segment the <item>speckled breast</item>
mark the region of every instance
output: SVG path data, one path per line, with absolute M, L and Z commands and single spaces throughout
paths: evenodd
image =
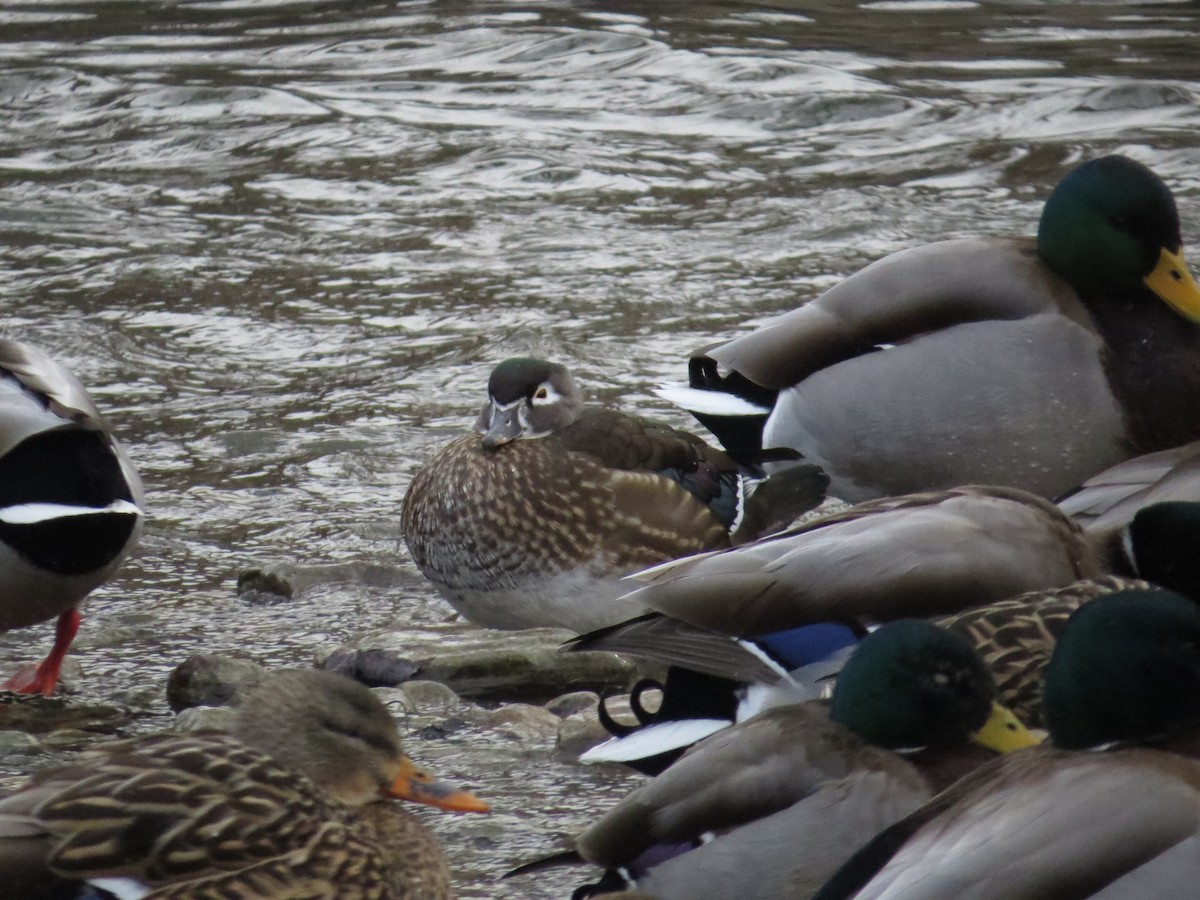
M 401 520 L 406 542 L 416 564 L 424 574 L 446 591 L 508 590 L 583 567 L 596 577 L 620 574 L 721 543 L 725 533 L 716 523 L 705 529 L 688 528 L 683 521 L 679 530 L 645 527 L 644 520 L 661 517 L 663 504 L 701 507 L 682 491 L 653 473 L 614 472 L 581 453 L 565 452 L 550 439 L 516 441 L 489 452 L 483 449 L 477 435 L 466 435 L 450 443 L 416 475 L 406 496 Z M 645 480 L 647 498 L 631 497 L 630 483 Z M 642 504 L 652 507 L 644 519 L 636 507 Z

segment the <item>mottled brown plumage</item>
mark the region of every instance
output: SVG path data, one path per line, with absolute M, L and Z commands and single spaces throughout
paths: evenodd
M 588 408 L 565 367 L 520 358 L 498 365 L 489 385 L 491 393 L 476 434 L 458 438 L 436 454 L 414 478 L 405 497 L 401 523 L 412 558 L 454 606 L 474 622 L 502 628 L 554 625 L 585 631 L 638 613 L 638 604 L 616 604 L 620 577 L 634 570 L 699 551 L 728 546 L 778 524 L 820 501 L 824 477 L 811 466 L 799 466 L 770 481 L 743 503 L 742 469 L 722 451 L 689 433 L 613 410 Z M 772 493 L 773 481 L 788 487 Z
M 148 897 L 160 898 L 332 898 L 371 900 L 445 900 L 451 896 L 445 857 L 419 820 L 383 796 L 398 796 L 402 780 L 419 781 L 420 799 L 461 809 L 484 808 L 474 798 L 451 791 L 426 775 L 414 779 L 387 710 L 365 687 L 330 673 L 294 671 L 274 674 L 241 707 L 234 734 L 207 732 L 156 735 L 102 745 L 64 766 L 39 772 L 26 788 L 0 801 L 0 879 L 20 896 L 36 897 L 65 882 L 124 877 L 153 888 Z
M 1070 615 L 1083 604 L 1109 593 L 1130 589 L 1151 587 L 1147 581 L 1121 576 L 1106 576 L 1077 582 L 1059 589 L 1031 592 L 934 620 L 940 626 L 963 635 L 972 643 L 990 669 L 996 682 L 1000 701 L 1010 708 L 1026 725 L 1042 727 L 1041 692 L 1045 669 L 1058 639 L 1064 632 Z

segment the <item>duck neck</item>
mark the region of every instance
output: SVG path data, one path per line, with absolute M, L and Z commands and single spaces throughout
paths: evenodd
M 1089 306 L 1106 347 L 1105 368 L 1110 385 L 1123 412 L 1133 453 L 1143 453 L 1179 445 L 1200 438 L 1200 418 L 1195 415 L 1195 397 L 1200 394 L 1200 326 L 1183 318 L 1146 288 L 1131 295 L 1102 297 Z
M 1200 502 L 1169 502 L 1150 505 L 1139 511 L 1123 534 L 1123 556 L 1129 563 L 1132 573 L 1161 587 L 1176 591 L 1200 603 L 1200 529 Z
M 901 753 L 925 778 L 934 793 L 938 793 L 990 760 L 1000 756 L 996 752 L 974 743 L 964 743 L 951 747 L 927 747 Z

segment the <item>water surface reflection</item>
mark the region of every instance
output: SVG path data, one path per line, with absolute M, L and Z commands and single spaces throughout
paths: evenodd
M 399 548 L 397 504 L 416 465 L 471 420 L 492 362 L 528 351 L 568 360 L 596 397 L 688 424 L 648 393 L 654 382 L 681 377 L 684 352 L 791 307 L 871 258 L 925 240 L 985 232 L 1031 232 L 1045 191 L 1074 160 L 1119 149 L 1153 165 L 1177 191 L 1191 244 L 1200 243 L 1196 133 L 1200 120 L 1196 5 L 1187 3 L 1057 3 L 912 0 L 848 3 L 214 2 L 27 2 L 0 3 L 0 293 L 6 334 L 44 344 L 92 385 L 144 473 L 154 514 L 139 556 L 89 604 L 77 653 L 87 672 L 74 703 L 126 703 L 143 729 L 166 720 L 161 688 L 168 669 L 194 650 L 245 651 L 268 663 L 305 665 L 315 649 L 376 628 L 408 629 L 415 643 L 445 641 L 446 614 Z M 451 774 L 467 773 L 502 813 L 488 822 L 439 821 L 474 896 L 562 896 L 564 880 L 495 887 L 489 878 L 512 862 L 548 849 L 622 789 L 622 777 L 548 762 L 546 748 L 462 734 L 414 748 Z M 291 606 L 247 607 L 232 595 L 237 570 L 274 562 L 297 567 L 306 586 Z M 41 655 L 50 630 L 0 635 L 6 666 Z M 4 774 L 21 773 L 46 758 L 17 756 L 0 763 Z

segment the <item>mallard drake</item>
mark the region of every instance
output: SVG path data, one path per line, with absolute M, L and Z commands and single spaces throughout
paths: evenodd
M 900 252 L 877 261 L 804 306 L 749 335 L 697 351 L 690 362 L 690 387 L 666 391 L 664 395 L 695 413 L 734 455 L 764 446 L 792 448 L 827 471 L 832 495 L 851 501 L 975 483 L 1009 485 L 1053 498 L 1124 458 L 1200 439 L 1200 291 L 1184 263 L 1178 213 L 1170 190 L 1149 168 L 1123 156 L 1107 156 L 1081 164 L 1064 177 L 1046 200 L 1035 240 L 982 238 L 946 241 Z
M 864 846 L 817 895 L 820 900 L 884 898 L 891 900 L 999 896 L 1012 900 L 1054 897 L 1157 898 L 1194 896 L 1200 856 L 1200 729 L 1200 608 L 1190 599 L 1165 591 L 1138 591 L 1101 596 L 1074 613 L 1047 669 L 1044 691 L 1045 714 L 1053 746 L 1017 753 L 981 768 Z
M 321 671 L 284 670 L 271 675 L 240 705 L 231 734 L 212 732 L 156 735 L 100 745 L 65 766 L 38 772 L 27 787 L 0 800 L 0 876 L 12 896 L 35 897 L 64 882 L 87 882 L 120 895 L 154 898 L 243 897 L 319 897 L 442 900 L 451 896 L 445 857 L 420 821 L 384 799 L 398 797 L 453 810 L 486 811 L 487 805 L 420 770 L 403 753 L 394 722 L 381 702 L 365 687 L 343 676 Z
M 1090 478 L 1079 487 L 1057 501 L 1057 505 L 1089 531 L 1103 532 L 1126 526 L 1141 508 L 1155 503 L 1170 501 L 1187 501 L 1200 502 L 1200 440 L 1177 447 L 1125 461 Z
M 987 757 L 987 751 L 968 750 L 968 739 L 1002 751 L 1034 743 L 1028 732 L 994 701 L 994 687 L 985 666 L 963 639 L 921 621 L 900 621 L 884 626 L 864 639 L 840 676 L 830 706 L 808 703 L 771 709 L 699 743 L 653 781 L 635 790 L 576 840 L 581 857 L 611 869 L 625 867 L 637 876 L 637 889 L 661 898 L 775 897 L 785 886 L 802 880 L 817 885 L 863 840 Z M 695 847 L 708 832 L 721 836 L 640 875 L 641 862 L 673 844 Z M 905 757 L 887 748 L 907 748 Z
M 30 626 L 58 616 L 54 648 L 41 664 L 18 673 L 2 687 L 25 693 L 52 694 L 57 684 L 61 664 L 82 620 L 78 607 L 87 594 L 111 577 L 138 539 L 143 517 L 142 481 L 78 378 L 38 349 L 13 340 L 0 340 L 0 631 Z
M 829 698 L 836 677 L 866 631 L 843 623 L 817 623 L 754 639 L 738 639 L 707 632 L 659 616 L 650 616 L 582 636 L 565 645 L 571 650 L 614 649 L 668 663 L 667 673 L 662 682 L 649 678 L 640 680 L 630 692 L 629 703 L 638 725 L 627 725 L 613 720 L 603 697 L 598 706 L 599 720 L 613 738 L 582 753 L 580 762 L 620 762 L 649 776 L 661 773 L 693 743 L 771 707 Z M 660 692 L 659 704 L 653 712 L 646 709 L 641 698 L 651 689 Z M 646 653 L 636 651 L 640 643 Z
M 702 550 L 726 547 L 764 532 L 821 502 L 825 476 L 811 465 L 794 466 L 748 493 L 745 469 L 695 435 L 619 411 L 586 406 L 577 383 L 564 365 L 517 357 L 496 365 L 488 381 L 488 396 L 473 434 L 458 438 L 436 454 L 412 480 L 403 503 L 402 528 L 414 562 L 458 611 L 473 621 L 495 628 L 556 626 L 584 632 L 640 613 L 638 604 L 618 603 L 620 577 L 636 569 Z
M 836 678 L 862 632 L 850 624 L 820 623 L 748 640 L 705 630 L 674 619 L 651 615 L 576 638 L 563 647 L 570 650 L 598 650 L 626 653 L 669 665 L 667 678 L 661 685 L 648 678 L 636 685 L 629 699 L 638 724 L 628 725 L 615 721 L 601 700 L 600 720 L 614 737 L 580 755 L 580 762 L 619 762 L 650 775 L 657 775 L 694 743 L 766 708 L 828 696 Z M 1083 604 L 1112 592 L 1153 587 L 1148 581 L 1111 575 L 1078 581 L 1062 588 L 1030 592 L 931 620 L 935 625 L 963 636 L 984 661 L 995 680 L 999 701 L 1027 726 L 1041 727 L 1041 691 L 1045 668 L 1071 614 Z M 804 656 L 781 657 L 775 647 L 810 632 Z M 655 686 L 661 691 L 660 705 L 653 713 L 644 709 L 641 696 Z
M 762 635 L 818 621 L 853 618 L 868 624 L 900 617 L 945 615 L 1028 591 L 1050 589 L 1113 573 L 1143 578 L 1165 587 L 1200 596 L 1200 560 L 1193 551 L 1200 536 L 1200 503 L 1157 503 L 1140 510 L 1126 530 L 1087 532 L 1048 501 L 1014 488 L 966 487 L 869 502 L 741 547 L 669 562 L 631 576 L 631 583 L 641 584 L 626 599 L 697 627 L 740 637 Z

